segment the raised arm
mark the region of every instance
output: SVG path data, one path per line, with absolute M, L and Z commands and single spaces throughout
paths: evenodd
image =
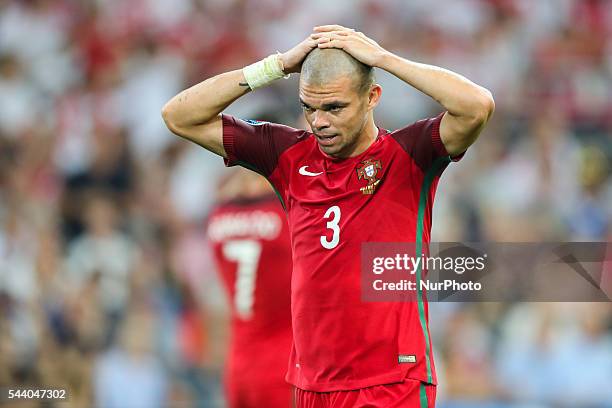
M 214 153 L 226 157 L 222 139 L 222 126 L 220 113 L 237 99 L 250 91 L 250 87 L 245 85 L 245 79 L 242 70 L 236 70 L 215 76 L 181 92 L 175 96 L 163 107 L 162 116 L 168 128 L 175 134 L 198 144 Z
M 440 137 L 448 153 L 453 156 L 463 153 L 477 138 L 492 114 L 495 106 L 490 91 L 470 81 L 462 76 L 445 69 L 434 66 L 413 62 L 389 53 L 382 58 L 380 68 L 384 69 L 439 102 L 447 111 L 440 124 Z
M 177 135 L 194 142 L 214 153 L 226 158 L 226 154 L 223 144 L 223 131 L 220 113 L 238 98 L 248 93 L 251 89 L 245 77 L 243 69 L 239 69 L 217 75 L 181 92 L 166 103 L 162 110 L 162 116 L 168 128 Z M 313 39 L 308 38 L 290 50 L 280 55 L 280 68 L 286 73 L 299 72 L 304 57 L 317 45 Z
M 341 48 L 365 64 L 383 69 L 436 100 L 448 111 L 443 117 L 440 127 L 440 137 L 447 151 L 452 157 L 464 152 L 475 141 L 493 112 L 495 107 L 492 95 L 488 90 L 472 82 L 460 75 L 442 68 L 406 60 L 387 51 L 362 33 L 340 26 L 333 25 L 317 27 L 311 37 L 316 40 L 320 48 Z

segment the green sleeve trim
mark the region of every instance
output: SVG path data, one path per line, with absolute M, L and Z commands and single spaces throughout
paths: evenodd
M 450 156 L 444 156 L 435 160 L 426 173 L 423 180 L 419 197 L 419 203 L 417 220 L 416 239 L 416 257 L 421 255 L 423 244 L 423 233 L 425 210 L 431 186 L 434 179 L 441 169 L 451 161 Z M 416 273 L 417 293 L 417 302 L 420 325 L 424 336 L 426 347 L 425 354 L 427 379 L 429 383 L 433 383 L 433 380 L 430 357 L 430 340 L 424 308 L 423 295 L 421 290 L 420 283 L 422 277 L 421 264 L 419 263 Z

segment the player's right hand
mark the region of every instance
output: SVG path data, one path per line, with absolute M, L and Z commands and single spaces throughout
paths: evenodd
M 291 49 L 281 54 L 280 58 L 283 64 L 284 69 L 283 70 L 285 74 L 300 72 L 302 63 L 305 58 L 310 52 L 313 49 L 317 47 L 316 41 L 309 36 L 303 41 Z

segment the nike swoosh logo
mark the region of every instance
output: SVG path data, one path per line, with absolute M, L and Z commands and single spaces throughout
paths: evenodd
M 315 173 L 308 171 L 307 168 L 309 166 L 303 166 L 299 168 L 299 174 L 306 176 L 315 177 L 319 175 L 323 174 L 323 172 Z

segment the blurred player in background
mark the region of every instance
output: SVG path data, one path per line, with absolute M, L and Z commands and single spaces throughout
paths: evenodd
M 291 250 L 285 215 L 276 196 L 265 178 L 249 171 L 239 169 L 220 182 L 218 193 L 218 203 L 209 216 L 208 235 L 213 247 L 214 257 L 231 305 L 231 341 L 227 358 L 225 378 L 226 398 L 230 408 L 284 408 L 292 406 L 291 386 L 284 381 L 292 339 L 290 307 Z

